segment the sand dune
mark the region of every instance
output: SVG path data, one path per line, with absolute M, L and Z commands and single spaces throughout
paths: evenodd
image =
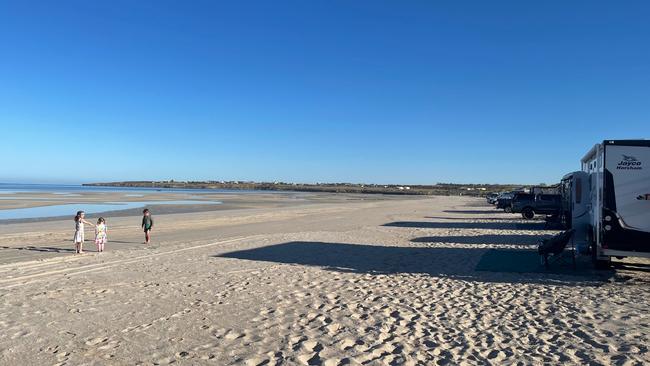
M 575 271 L 519 272 L 476 270 L 489 253 L 528 253 L 539 236 L 554 234 L 538 224 L 525 223 L 513 215 L 501 214 L 474 199 L 437 197 L 426 199 L 339 202 L 297 207 L 160 216 L 155 246 L 139 245 L 140 233 L 129 217 L 115 220 L 115 233 L 106 253 L 75 256 L 62 250 L 71 246 L 65 226 L 70 222 L 49 222 L 43 231 L 33 230 L 21 237 L 18 224 L 0 228 L 0 336 L 0 363 L 9 365 L 82 364 L 292 365 L 423 364 L 648 364 L 650 336 L 648 261 L 632 261 L 612 272 Z M 14 247 L 61 249 L 42 252 Z

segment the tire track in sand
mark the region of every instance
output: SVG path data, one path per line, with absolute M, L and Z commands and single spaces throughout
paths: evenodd
M 223 240 L 206 244 L 197 245 L 170 250 L 162 252 L 144 255 L 133 258 L 114 260 L 114 261 L 99 263 L 84 265 L 73 268 L 66 268 L 50 270 L 11 278 L 0 279 L 0 284 L 10 284 L 0 288 L 2 290 L 38 282 L 38 280 L 34 281 L 19 282 L 51 275 L 63 274 L 70 276 L 101 270 L 125 264 L 129 264 L 156 257 L 218 245 L 232 243 L 262 237 L 265 235 L 261 234 L 258 235 L 254 235 Z M 48 264 L 61 264 L 66 263 L 65 261 L 57 261 Z

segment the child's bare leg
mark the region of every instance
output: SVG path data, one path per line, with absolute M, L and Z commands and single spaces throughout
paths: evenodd
M 75 253 L 79 253 L 79 243 L 75 242 Z
M 81 242 L 78 244 L 79 248 L 78 253 L 84 253 L 83 250 L 83 242 Z

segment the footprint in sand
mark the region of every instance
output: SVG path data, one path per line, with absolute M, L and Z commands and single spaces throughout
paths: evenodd
M 325 327 L 327 331 L 330 335 L 334 335 L 339 332 L 340 328 L 341 330 L 341 325 L 338 323 L 330 323 Z
M 98 350 L 105 350 L 118 348 L 120 345 L 120 341 L 116 340 L 107 341 L 109 342 L 98 347 Z
M 232 331 L 228 331 L 225 335 L 224 338 L 228 340 L 233 340 L 244 337 L 245 334 L 236 332 L 231 330 Z
M 107 293 L 110 294 L 114 293 L 114 291 L 110 289 L 100 289 L 95 291 L 96 294 L 103 294 Z
M 12 335 L 11 338 L 12 339 L 22 338 L 32 334 L 28 331 L 22 330 L 24 331 L 20 331 Z
M 357 341 L 351 338 L 345 338 L 340 344 L 340 348 L 343 350 L 347 350 L 357 345 Z
M 303 348 L 309 351 L 316 352 L 320 352 L 323 348 L 323 347 L 319 342 L 311 340 L 307 341 L 304 341 L 302 344 Z
M 298 356 L 297 358 L 300 363 L 300 364 L 307 365 L 316 365 L 321 364 L 320 358 L 317 353 L 306 353 Z
M 265 365 L 269 363 L 269 360 L 265 358 L 259 357 L 255 357 L 248 359 L 243 363 L 247 366 L 258 366 Z
M 108 338 L 98 337 L 99 338 L 94 338 L 86 341 L 85 344 L 89 346 L 94 346 L 98 344 L 103 343 L 108 341 Z

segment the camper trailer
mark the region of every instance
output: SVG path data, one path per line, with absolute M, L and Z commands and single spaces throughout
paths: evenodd
M 581 160 L 583 170 L 565 175 L 561 184 L 564 200 L 564 212 L 567 221 L 576 231 L 575 237 L 577 249 L 590 252 L 597 266 L 608 266 L 611 258 L 632 256 L 650 257 L 650 141 L 642 140 L 607 140 L 594 146 Z
M 577 171 L 565 175 L 562 179 L 559 187 L 561 198 L 560 224 L 566 228 L 575 230 L 573 238 L 576 250 L 582 254 L 586 254 L 590 252 L 592 235 L 590 227 L 590 209 L 591 205 L 590 200 L 590 177 L 588 173 L 581 171 Z

